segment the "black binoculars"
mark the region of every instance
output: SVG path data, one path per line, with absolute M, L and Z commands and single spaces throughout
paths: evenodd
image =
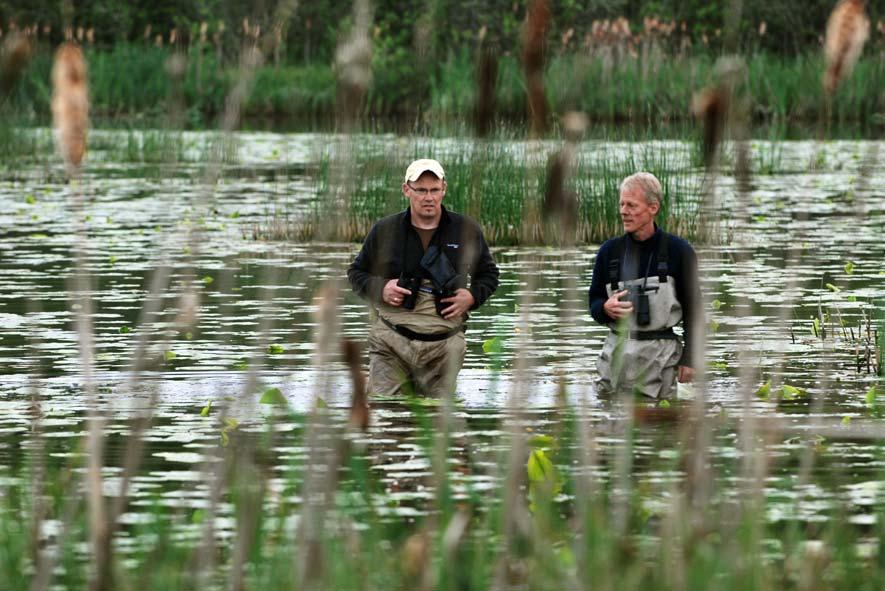
M 657 288 L 647 290 L 643 285 L 628 285 L 623 288 L 629 292 L 620 297 L 621 301 L 628 301 L 632 303 L 636 320 L 636 326 L 648 326 L 651 322 L 649 297 L 647 291 L 657 291 Z
M 410 290 L 410 295 L 404 295 L 401 303 L 401 307 L 407 310 L 413 310 L 416 304 L 421 283 L 421 278 L 408 276 L 402 273 L 397 282 L 397 286 L 403 288 Z
M 418 274 L 428 277 L 433 286 L 432 292 L 433 294 L 437 313 L 442 316 L 442 311 L 451 304 L 441 302 L 441 300 L 452 296 L 460 288 L 466 286 L 466 280 L 464 276 L 459 274 L 445 253 L 436 245 L 430 245 L 420 261 L 421 272 Z M 417 300 L 422 283 L 422 277 L 410 275 L 403 271 L 397 282 L 397 286 L 410 290 L 411 294 L 403 298 L 401 307 L 407 310 L 414 310 Z

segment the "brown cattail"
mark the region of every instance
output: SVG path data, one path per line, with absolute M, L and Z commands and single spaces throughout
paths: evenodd
M 0 51 L 0 83 L 0 96 L 6 96 L 18 80 L 32 55 L 32 44 L 30 38 L 20 33 L 12 33 L 5 38 Z
M 703 90 L 695 94 L 692 100 L 691 110 L 694 115 L 703 125 L 703 141 L 702 145 L 704 164 L 708 169 L 712 167 L 721 140 L 729 105 L 729 95 L 721 86 L 714 86 Z
M 424 532 L 420 532 L 412 535 L 407 539 L 403 545 L 401 553 L 401 563 L 404 574 L 411 580 L 420 580 L 424 575 L 429 563 L 430 555 L 430 543 L 429 536 Z
M 484 47 L 481 52 L 478 70 L 477 85 L 477 101 L 474 116 L 474 120 L 476 135 L 481 138 L 486 137 L 491 130 L 495 115 L 496 87 L 498 72 L 498 63 L 496 54 L 488 47 Z
M 824 87 L 827 92 L 832 94 L 843 79 L 848 76 L 859 57 L 870 32 L 870 22 L 865 13 L 865 0 L 841 0 L 834 9 L 827 23 L 825 43 L 826 72 L 824 78 Z
M 89 45 L 93 45 L 95 40 L 94 33 L 94 29 L 95 28 L 91 27 L 86 30 L 86 40 Z
M 758 33 L 760 37 L 761 37 L 765 36 L 767 29 L 767 24 L 765 20 L 761 21 L 758 29 Z
M 345 338 L 342 342 L 342 356 L 349 369 L 353 390 L 353 395 L 349 423 L 352 427 L 367 432 L 370 422 L 369 405 L 367 400 L 365 380 L 361 365 L 360 347 L 357 342 Z
M 146 43 L 150 40 L 152 31 L 152 27 L 149 23 L 145 28 L 143 35 L 143 39 Z
M 550 11 L 546 0 L 533 0 L 527 18 L 524 31 L 523 63 L 527 86 L 529 114 L 531 118 L 533 135 L 540 136 L 546 131 L 548 107 L 543 85 L 543 78 L 545 39 L 550 21 Z
M 86 153 L 86 142 L 88 126 L 88 112 L 89 106 L 87 84 L 87 68 L 81 49 L 75 44 L 67 42 L 62 44 L 56 52 L 52 72 L 53 94 L 51 103 L 57 146 L 71 174 L 78 170 Z
M 576 194 L 566 186 L 568 168 L 567 155 L 563 152 L 559 152 L 551 156 L 548 166 L 547 182 L 545 191 L 543 215 L 547 219 L 559 222 L 563 235 L 570 236 L 574 230 L 574 224 L 577 218 L 578 206 Z

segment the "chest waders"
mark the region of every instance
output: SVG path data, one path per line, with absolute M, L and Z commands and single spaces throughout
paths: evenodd
M 651 398 L 662 399 L 672 398 L 675 394 L 678 363 L 684 347 L 672 328 L 682 320 L 682 307 L 676 296 L 675 281 L 668 273 L 668 234 L 661 232 L 656 255 L 656 274 L 651 274 L 652 252 L 643 276 L 627 280 L 622 279 L 622 271 L 626 264 L 626 257 L 635 254 L 629 252 L 629 238 L 625 235 L 615 242 L 609 262 L 607 293 L 610 298 L 617 291 L 628 290 L 624 298 L 633 302 L 634 310 L 628 317 L 613 324 L 597 363 L 599 376 L 598 387 L 604 393 L 624 393 L 635 392 Z

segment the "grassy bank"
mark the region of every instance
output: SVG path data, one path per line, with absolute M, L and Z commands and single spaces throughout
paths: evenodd
M 545 79 L 548 99 L 555 114 L 572 108 L 586 112 L 596 122 L 625 122 L 645 124 L 685 121 L 692 93 L 710 82 L 716 57 L 712 52 L 679 57 L 645 50 L 636 57 L 609 52 L 558 54 L 549 59 Z M 475 57 L 469 50 L 453 51 L 429 75 L 403 60 L 377 52 L 373 61 L 373 81 L 366 98 L 364 113 L 367 118 L 391 117 L 430 126 L 470 119 L 475 99 Z M 93 114 L 99 117 L 160 119 L 168 115 L 173 86 L 165 68 L 170 49 L 137 44 L 119 44 L 108 50 L 87 49 Z M 816 122 L 826 106 L 821 88 L 822 58 L 817 52 L 790 57 L 758 52 L 748 57 L 747 85 L 755 122 Z M 331 123 L 335 116 L 336 79 L 330 64 L 264 66 L 255 72 L 255 85 L 245 105 L 245 116 Z M 178 91 L 181 120 L 192 127 L 212 127 L 237 76 L 236 62 L 219 64 L 216 52 L 191 49 L 185 55 L 187 66 Z M 879 125 L 885 112 L 885 65 L 880 48 L 873 45 L 837 94 L 832 109 L 834 123 Z M 12 96 L 17 109 L 41 118 L 49 111 L 50 47 L 42 46 Z M 524 83 L 520 65 L 514 56 L 502 56 L 497 77 L 497 117 L 503 121 L 524 121 L 526 109 Z

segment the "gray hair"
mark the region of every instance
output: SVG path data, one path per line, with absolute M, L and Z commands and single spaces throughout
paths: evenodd
M 656 203 L 661 206 L 663 198 L 663 191 L 661 183 L 653 174 L 646 172 L 637 172 L 625 178 L 621 183 L 619 187 L 619 194 L 624 192 L 626 189 L 637 188 L 642 190 L 648 204 Z

